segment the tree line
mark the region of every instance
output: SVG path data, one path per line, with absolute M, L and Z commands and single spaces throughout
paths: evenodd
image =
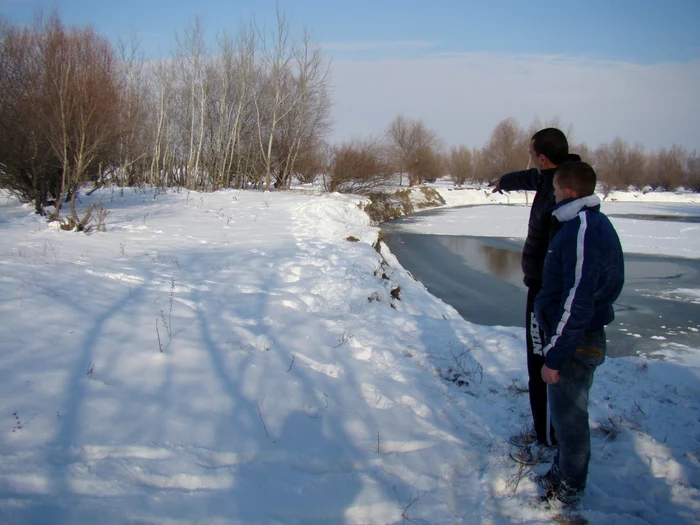
M 70 209 L 70 218 L 77 227 L 85 221 L 75 211 L 75 198 L 83 186 L 110 183 L 127 186 L 148 184 L 159 187 L 179 187 L 208 191 L 231 187 L 289 187 L 293 174 L 314 173 L 330 127 L 330 104 L 327 63 L 306 33 L 293 39 L 285 16 L 278 12 L 277 26 L 268 31 L 251 22 L 233 35 L 220 35 L 213 50 L 208 48 L 198 19 L 177 37 L 177 52 L 170 58 L 150 62 L 142 59 L 134 42 L 115 46 L 89 28 L 66 28 L 55 14 L 24 29 L 0 20 L 0 172 L 0 184 L 34 205 L 37 212 L 55 219 L 66 202 Z
M 74 202 L 82 189 L 101 185 L 179 187 L 209 192 L 222 188 L 289 188 L 293 178 L 305 182 L 321 180 L 326 191 L 369 193 L 398 178 L 399 184 L 415 185 L 449 175 L 456 184 L 488 181 L 504 173 L 528 167 L 528 139 L 543 125 L 534 121 L 527 129 L 511 118 L 498 123 L 484 147 L 457 146 L 445 149 L 443 140 L 421 120 L 397 114 L 380 136 L 356 139 L 337 144 L 329 144 L 331 99 L 328 62 L 306 32 L 293 36 L 286 16 L 278 10 L 275 27 L 264 29 L 251 20 L 233 34 L 221 34 L 210 48 L 198 19 L 176 36 L 176 52 L 168 58 L 146 61 L 133 41 L 114 46 L 90 28 L 65 27 L 55 13 L 29 27 L 18 27 L 0 18 L 0 178 L 0 186 L 33 203 L 36 212 L 80 230 L 90 222 L 92 209 L 80 218 Z M 593 164 L 606 188 L 700 189 L 698 155 L 676 146 L 649 153 L 618 138 L 591 151 L 585 144 L 573 144 L 571 149 Z M 67 205 L 69 212 L 64 220 L 59 215 Z
M 558 127 L 571 137 L 571 130 L 561 126 L 557 119 L 543 124 L 536 119 L 527 129 L 511 117 L 497 124 L 484 147 L 472 148 L 462 145 L 444 148 L 441 139 L 420 120 L 399 115 L 389 124 L 383 137 L 378 140 L 353 140 L 333 148 L 327 172 L 329 190 L 346 188 L 350 191 L 363 191 L 366 186 L 381 187 L 389 178 L 396 179 L 395 173 L 406 174 L 408 185 L 435 181 L 438 177 L 449 176 L 456 186 L 468 183 L 487 183 L 508 172 L 529 168 L 528 144 L 535 132 L 544 127 Z M 696 150 L 689 151 L 679 146 L 674 146 L 647 153 L 641 145 L 631 145 L 618 136 L 611 141 L 592 149 L 584 143 L 570 143 L 570 151 L 578 154 L 595 169 L 604 192 L 632 189 L 639 190 L 677 190 L 682 188 L 700 193 L 700 160 Z M 404 181 L 399 174 L 399 184 Z

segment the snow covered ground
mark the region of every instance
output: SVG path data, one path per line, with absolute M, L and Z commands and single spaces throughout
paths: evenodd
M 552 523 L 561 511 L 535 505 L 536 485 L 508 458 L 508 436 L 529 422 L 522 330 L 472 325 L 414 281 L 385 248 L 374 250 L 379 228 L 371 227 L 358 197 L 275 192 L 167 193 L 127 189 L 97 192 L 81 203 L 102 202 L 109 211 L 106 233 L 82 234 L 57 230 L 12 199 L 3 197 L 0 207 L 0 523 L 35 524 L 219 524 Z M 593 456 L 581 516 L 593 524 L 642 524 L 697 523 L 700 519 L 700 350 L 680 347 L 662 359 L 610 358 L 598 371 L 592 393 Z M 525 206 L 472 208 L 475 220 L 461 223 L 459 232 L 468 235 L 475 221 L 480 235 L 524 236 Z M 700 235 L 696 224 L 672 223 L 683 231 L 663 231 L 663 247 L 698 258 Z M 486 190 L 441 190 L 450 204 L 524 202 L 523 194 L 491 197 Z M 624 244 L 655 251 L 662 241 L 647 241 L 666 225 L 648 221 L 621 233 Z M 665 215 L 679 213 L 678 201 L 697 199 L 689 195 L 654 205 L 648 203 L 615 213 Z

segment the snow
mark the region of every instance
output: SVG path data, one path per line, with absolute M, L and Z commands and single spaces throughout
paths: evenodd
M 560 511 L 535 504 L 536 484 L 508 458 L 510 433 L 524 429 L 529 419 L 522 329 L 472 325 L 410 277 L 386 247 L 374 250 L 379 231 L 361 209 L 367 200 L 355 196 L 225 191 L 209 194 L 107 189 L 82 198 L 82 206 L 100 201 L 108 211 L 105 232 L 86 234 L 58 230 L 6 195 L 0 203 L 0 341 L 0 523 L 221 524 L 550 523 Z M 665 346 L 656 356 L 610 359 L 598 370 L 591 395 L 592 459 L 581 515 L 591 523 L 641 524 L 694 523 L 700 519 L 699 349 Z M 468 208 L 459 233 L 522 237 L 527 207 L 498 205 Z M 689 245 L 683 256 L 698 257 L 698 229 L 667 231 L 659 221 L 644 221 L 644 235 L 666 234 L 662 243 L 623 233 L 623 240 L 643 247 Z M 693 213 L 680 202 L 646 203 L 618 213 L 651 214 Z M 441 188 L 450 205 L 493 202 L 484 190 L 459 192 Z M 677 293 L 698 298 L 697 290 L 681 289 Z M 521 194 L 495 198 L 524 199 Z
M 602 203 L 601 210 L 609 215 L 620 237 L 625 253 L 647 254 L 691 258 L 700 258 L 700 195 L 691 193 L 676 194 L 671 192 L 629 193 L 613 192 Z M 449 214 L 435 214 L 429 211 L 430 217 L 401 227 L 413 233 L 440 235 L 490 236 L 517 239 L 524 239 L 527 234 L 527 226 L 533 194 L 525 192 L 516 192 L 500 194 L 491 194 L 491 189 L 482 187 L 455 189 L 438 186 L 438 190 L 446 201 L 447 207 L 468 206 L 457 210 L 451 210 Z M 656 216 L 676 217 L 675 221 L 648 220 Z M 689 218 L 696 222 L 682 222 Z

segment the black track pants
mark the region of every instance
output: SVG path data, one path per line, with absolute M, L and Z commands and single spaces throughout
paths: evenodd
M 526 311 L 526 337 L 529 396 L 535 432 L 538 440 L 541 444 L 555 445 L 556 441 L 550 419 L 547 395 L 547 384 L 541 379 L 541 370 L 545 361 L 543 351 L 545 343 L 544 335 L 537 322 L 534 312 L 534 300 L 541 288 L 541 283 L 535 283 L 528 288 Z

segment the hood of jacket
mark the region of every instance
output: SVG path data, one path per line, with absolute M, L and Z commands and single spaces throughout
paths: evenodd
M 567 199 L 557 204 L 552 211 L 552 215 L 557 218 L 560 222 L 565 222 L 570 220 L 577 216 L 580 211 L 585 208 L 594 209 L 599 208 L 601 204 L 601 200 L 596 194 L 575 199 Z

